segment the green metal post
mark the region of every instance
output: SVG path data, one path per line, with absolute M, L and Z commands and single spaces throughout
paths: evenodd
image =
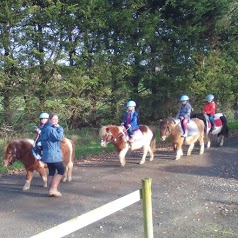
M 143 178 L 142 181 L 142 192 L 143 208 L 144 226 L 144 238 L 153 238 L 153 228 L 152 209 L 152 194 L 151 189 L 152 179 L 150 178 Z

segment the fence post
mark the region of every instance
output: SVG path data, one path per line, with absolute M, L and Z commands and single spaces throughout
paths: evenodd
M 152 194 L 151 189 L 152 179 L 150 178 L 143 178 L 142 181 L 142 192 L 143 208 L 144 226 L 144 238 L 153 238 L 153 228 L 152 209 Z

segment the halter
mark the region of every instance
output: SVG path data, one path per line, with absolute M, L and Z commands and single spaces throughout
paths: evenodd
M 124 132 L 119 134 L 117 137 L 113 138 L 112 132 L 111 134 L 110 130 L 108 133 L 106 133 L 107 138 L 109 135 L 110 137 L 111 135 L 112 139 L 108 141 L 106 141 L 108 140 L 104 141 L 102 137 L 101 139 L 101 142 L 105 142 L 107 144 L 105 145 L 107 145 L 112 142 L 114 141 L 115 143 L 117 139 L 118 138 L 122 136 L 123 136 Z
M 16 160 L 20 160 L 18 156 L 17 155 L 17 151 L 16 144 L 14 144 L 14 147 L 11 153 L 10 159 L 8 159 L 8 164 L 12 165 Z M 36 159 L 36 160 L 33 164 L 28 167 L 26 167 L 26 171 L 27 170 L 33 167 L 38 163 L 39 163 L 39 160 Z M 28 157 L 28 154 L 33 150 L 29 150 L 26 154 L 22 159 L 24 159 L 27 155 Z

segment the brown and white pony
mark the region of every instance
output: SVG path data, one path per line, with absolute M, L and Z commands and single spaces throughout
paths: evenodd
M 175 160 L 176 160 L 180 159 L 183 154 L 182 145 L 184 144 L 188 144 L 189 146 L 187 153 L 188 156 L 191 155 L 194 145 L 196 141 L 199 141 L 200 147 L 200 151 L 199 153 L 200 155 L 204 153 L 204 138 L 205 134 L 204 129 L 204 123 L 200 120 L 195 118 L 190 120 L 188 124 L 188 136 L 185 140 L 182 136 L 183 132 L 182 132 L 180 120 L 171 118 L 167 119 L 165 119 L 160 121 L 160 137 L 163 142 L 168 137 L 170 137 L 171 143 L 172 141 L 173 148 L 176 152 Z
M 25 191 L 30 189 L 31 182 L 33 177 L 33 171 L 37 171 L 42 178 L 44 187 L 47 187 L 47 173 L 46 171 L 47 165 L 40 160 L 36 159 L 32 152 L 32 149 L 34 144 L 34 140 L 28 139 L 17 139 L 15 140 L 9 141 L 5 147 L 5 154 L 2 162 L 4 167 L 11 165 L 17 160 L 21 161 L 25 167 L 26 173 L 26 181 L 23 187 L 24 192 Z M 74 142 L 68 138 L 64 138 L 61 142 L 61 147 L 64 165 L 65 167 L 65 173 L 63 179 L 64 182 L 68 180 L 68 181 L 72 181 L 72 173 L 75 154 Z
M 200 113 L 196 113 L 191 115 L 191 118 L 197 118 L 203 121 L 205 126 L 205 130 L 207 135 L 207 148 L 210 148 L 211 142 L 210 137 L 211 135 L 215 135 L 217 136 L 217 140 L 219 144 L 219 146 L 223 146 L 225 137 L 228 137 L 229 133 L 229 129 L 227 125 L 227 118 L 221 113 L 216 113 L 214 116 L 215 129 L 210 133 L 211 125 L 209 118 L 206 114 Z
M 139 164 L 144 164 L 148 151 L 150 155 L 150 157 L 149 161 L 152 161 L 154 157 L 154 153 L 156 145 L 156 138 L 155 136 L 149 127 L 145 125 L 140 125 L 140 131 L 142 132 L 141 137 L 141 138 L 130 144 L 127 140 L 127 136 L 123 126 L 107 125 L 108 126 L 103 126 L 100 130 L 99 135 L 101 142 L 100 141 L 101 146 L 105 147 L 110 143 L 112 143 L 119 154 L 119 159 L 121 167 L 124 167 L 126 162 L 125 157 L 129 149 L 132 150 L 130 151 L 139 149 L 143 147 L 143 154 L 142 159 L 141 159 Z

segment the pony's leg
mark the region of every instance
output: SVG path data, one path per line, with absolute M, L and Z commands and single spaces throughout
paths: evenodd
M 200 155 L 204 153 L 204 143 L 200 143 L 200 149 L 199 153 Z
M 65 170 L 62 181 L 65 182 L 67 181 L 68 173 L 69 173 L 69 169 L 68 165 L 65 165 Z
M 126 147 L 119 152 L 119 159 L 121 167 L 124 167 L 126 162 L 125 160 L 125 156 L 129 148 L 127 145 Z
M 220 135 L 221 138 L 220 141 L 219 145 L 220 147 L 223 146 L 224 142 L 224 135 Z
M 140 164 L 144 164 L 145 162 L 146 157 L 149 149 L 150 149 L 149 145 L 144 145 L 143 148 L 143 154 L 142 158 L 139 163 Z
M 45 169 L 43 164 L 41 165 L 40 163 L 40 166 L 35 170 L 38 172 L 42 179 L 43 183 L 43 187 L 47 187 L 47 174 L 46 169 Z
M 187 156 L 191 155 L 191 153 L 194 147 L 194 143 L 191 143 L 189 147 L 187 152 Z
M 150 157 L 149 161 L 153 161 L 154 157 L 154 155 L 153 151 L 149 145 L 149 151 Z
M 182 144 L 180 145 L 173 145 L 173 146 L 176 150 L 176 155 L 175 160 L 179 160 L 181 157 L 182 156 L 183 156 Z
M 27 170 L 26 178 L 25 185 L 23 187 L 23 191 L 26 191 L 30 189 L 30 187 L 33 175 L 33 171 L 31 170 Z
M 211 144 L 211 142 L 209 136 L 207 136 L 207 148 L 210 148 Z
M 68 176 L 67 177 L 68 181 L 72 181 L 72 176 L 73 166 L 73 162 L 70 162 L 68 165 Z

